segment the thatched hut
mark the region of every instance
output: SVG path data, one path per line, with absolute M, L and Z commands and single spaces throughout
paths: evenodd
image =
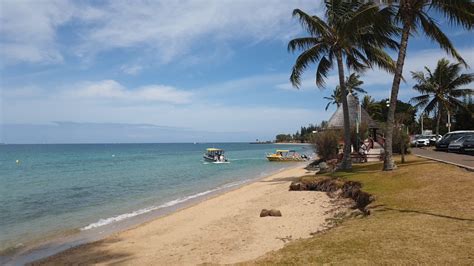
M 347 97 L 349 113 L 349 120 L 351 128 L 355 128 L 358 117 L 360 117 L 360 121 L 359 125 L 364 125 L 369 131 L 373 141 L 368 141 L 369 148 L 368 152 L 365 156 L 366 161 L 378 161 L 382 159 L 384 154 L 383 143 L 383 139 L 377 138 L 377 129 L 380 128 L 377 122 L 372 119 L 366 110 L 359 105 L 358 99 L 349 93 Z M 342 130 L 344 126 L 343 108 L 341 104 L 336 111 L 331 117 L 328 122 L 328 129 L 338 130 Z
M 361 107 L 359 108 L 359 104 L 358 99 L 354 97 L 350 92 L 347 96 L 348 105 L 349 113 L 349 120 L 351 128 L 356 126 L 357 117 L 360 109 L 360 117 L 361 119 L 360 124 L 364 124 L 370 129 L 375 129 L 379 128 L 378 124 L 373 120 L 365 109 Z M 328 129 L 344 129 L 344 121 L 342 103 L 331 117 L 328 122 Z

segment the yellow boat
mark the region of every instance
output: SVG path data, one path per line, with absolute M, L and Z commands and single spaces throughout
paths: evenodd
M 267 154 L 266 158 L 270 161 L 288 162 L 301 161 L 305 161 L 309 159 L 306 155 L 302 155 L 298 154 L 295 150 L 276 150 L 276 152 L 272 154 Z

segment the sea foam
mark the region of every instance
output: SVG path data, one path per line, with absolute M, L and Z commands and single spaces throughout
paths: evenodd
M 184 197 L 175 199 L 162 204 L 157 206 L 152 206 L 137 210 L 129 213 L 121 214 L 117 216 L 101 219 L 99 221 L 90 224 L 80 229 L 81 231 L 88 230 L 107 225 L 112 223 L 117 222 L 133 217 L 154 211 L 160 209 L 169 207 L 200 197 L 204 196 L 217 191 L 237 186 L 244 184 L 252 180 L 248 179 L 246 180 L 229 183 L 209 190 Z

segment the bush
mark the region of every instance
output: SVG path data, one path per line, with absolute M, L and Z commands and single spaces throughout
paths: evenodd
M 333 159 L 337 157 L 339 147 L 338 146 L 339 135 L 336 131 L 330 130 L 325 131 L 321 132 L 315 134 L 313 141 L 316 151 L 320 159 L 327 160 Z
M 408 151 L 408 148 L 410 144 L 409 139 L 409 137 L 404 130 L 400 130 L 396 128 L 395 128 L 393 132 L 393 136 L 392 149 L 394 153 L 402 154 L 402 146 L 404 149 L 404 151 L 405 155 Z

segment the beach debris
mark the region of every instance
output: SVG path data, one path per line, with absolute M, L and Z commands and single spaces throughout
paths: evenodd
M 272 216 L 275 217 L 281 217 L 282 215 L 280 210 L 274 209 L 266 210 L 268 209 L 262 209 L 260 215 L 260 217 Z

